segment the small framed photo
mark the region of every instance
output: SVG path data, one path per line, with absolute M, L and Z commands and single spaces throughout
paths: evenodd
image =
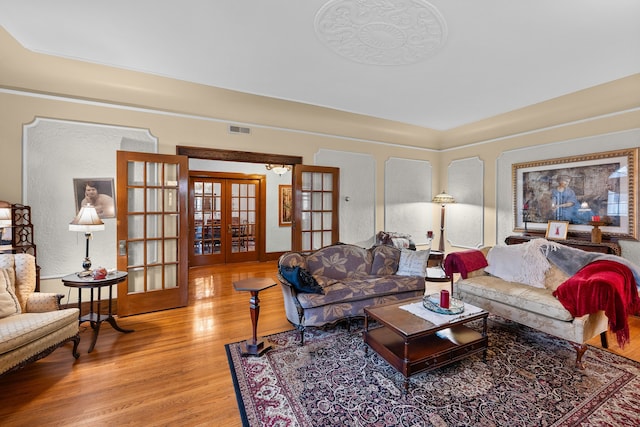
M 548 221 L 546 233 L 545 238 L 549 240 L 566 240 L 569 226 L 569 221 L 561 221 L 552 220 Z

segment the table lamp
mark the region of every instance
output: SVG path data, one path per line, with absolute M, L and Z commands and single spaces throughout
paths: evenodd
M 439 246 L 438 250 L 441 252 L 444 252 L 444 234 L 445 212 L 445 204 L 455 203 L 454 197 L 442 191 L 443 192 L 433 197 L 432 202 L 441 204 L 441 220 L 440 237 Z
M 86 251 L 85 258 L 82 264 L 84 271 L 88 272 L 91 267 L 91 261 L 89 257 L 89 241 L 92 236 L 92 232 L 97 231 L 101 231 L 105 229 L 104 223 L 99 217 L 95 208 L 89 204 L 82 207 L 74 219 L 69 224 L 69 231 L 84 232 L 86 239 Z

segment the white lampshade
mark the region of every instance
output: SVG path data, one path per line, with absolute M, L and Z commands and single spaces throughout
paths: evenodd
M 74 219 L 69 225 L 69 231 L 90 233 L 94 231 L 101 231 L 105 229 L 104 223 L 99 217 L 95 208 L 91 205 L 87 205 L 82 207 Z
M 10 226 L 12 225 L 11 214 L 11 208 L 0 208 L 0 227 L 5 227 Z

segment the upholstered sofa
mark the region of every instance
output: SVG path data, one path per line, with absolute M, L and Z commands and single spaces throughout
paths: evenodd
M 29 363 L 44 357 L 68 341 L 74 341 L 72 353 L 75 358 L 80 357 L 77 350 L 80 339 L 77 308 L 60 309 L 60 300 L 63 295 L 35 292 L 36 276 L 36 267 L 35 258 L 29 254 L 0 254 L 0 375 L 19 369 Z
M 335 244 L 310 252 L 287 252 L 280 257 L 278 278 L 281 283 L 287 319 L 301 331 L 301 343 L 304 343 L 304 328 L 311 326 L 316 327 L 363 316 L 365 307 L 382 303 L 423 296 L 425 287 L 424 273 L 429 251 L 412 251 L 399 249 L 391 246 L 382 245 L 367 249 L 348 244 Z M 321 289 L 321 293 L 310 293 L 300 292 L 292 281 L 286 279 L 282 273 L 282 269 L 296 267 L 310 273 Z
M 460 277 L 455 283 L 454 294 L 464 301 L 504 318 L 542 331 L 570 342 L 576 351 L 575 365 L 579 368 L 584 368 L 582 358 L 587 348 L 586 341 L 600 334 L 603 346 L 607 348 L 607 339 L 608 319 L 603 310 L 590 314 L 574 317 L 554 294 L 560 285 L 572 277 L 570 273 L 597 259 L 613 259 L 626 264 L 622 258 L 611 255 L 602 255 L 590 253 L 549 242 L 543 239 L 536 239 L 533 244 L 526 243 L 521 245 L 503 246 L 481 249 L 487 260 L 487 267 L 468 271 L 465 278 Z M 548 261 L 540 263 L 540 256 Z M 568 270 L 566 264 L 573 264 Z

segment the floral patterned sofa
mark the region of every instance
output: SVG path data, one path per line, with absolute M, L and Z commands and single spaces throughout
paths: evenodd
M 364 307 L 378 304 L 422 296 L 425 288 L 424 274 L 408 275 L 406 269 L 398 270 L 401 265 L 401 259 L 413 258 L 414 266 L 416 261 L 423 264 L 416 270 L 424 272 L 429 251 L 410 251 L 384 245 L 367 249 L 348 244 L 334 244 L 312 252 L 287 252 L 279 258 L 279 271 L 284 267 L 299 267 L 309 272 L 321 288 L 323 293 L 306 293 L 298 292 L 292 283 L 279 274 L 287 319 L 301 331 L 301 343 L 304 343 L 304 328 L 310 326 L 316 327 L 364 316 Z
M 19 369 L 29 363 L 44 357 L 68 341 L 74 341 L 72 353 L 75 358 L 80 357 L 77 348 L 80 340 L 77 308 L 60 309 L 61 294 L 36 292 L 36 267 L 35 258 L 29 254 L 0 254 L 0 375 Z

